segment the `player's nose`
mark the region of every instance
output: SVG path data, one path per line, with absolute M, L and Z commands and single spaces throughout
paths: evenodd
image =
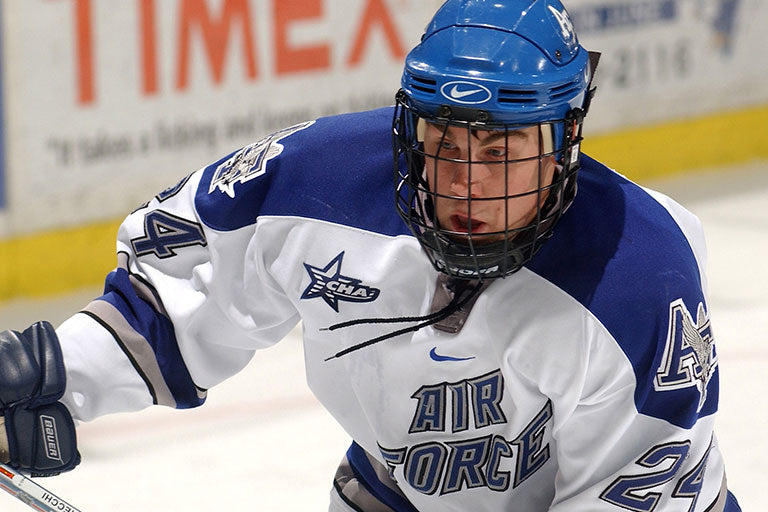
M 489 174 L 487 167 L 481 164 L 476 164 L 468 163 L 461 165 L 457 165 L 452 174 L 450 189 L 453 194 L 465 197 L 475 197 L 482 195 L 482 184 Z

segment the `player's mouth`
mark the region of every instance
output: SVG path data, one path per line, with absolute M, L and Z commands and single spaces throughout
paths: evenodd
M 450 229 L 455 232 L 460 233 L 481 233 L 487 230 L 487 224 L 483 221 L 460 214 L 455 214 L 450 217 Z

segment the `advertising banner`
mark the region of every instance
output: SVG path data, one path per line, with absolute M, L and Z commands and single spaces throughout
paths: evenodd
M 13 0 L 2 2 L 5 101 L 4 136 L 6 143 L 6 208 L 0 221 L 0 236 L 120 217 L 187 174 L 264 135 L 297 122 L 342 111 L 367 109 L 393 103 L 406 51 L 417 42 L 439 2 L 419 0 Z
M 2 2 L 3 136 L 5 169 L 0 178 L 4 199 L 0 207 L 0 238 L 119 218 L 183 176 L 275 130 L 319 116 L 392 104 L 406 51 L 417 42 L 440 0 L 7 0 Z M 588 133 L 597 134 L 768 102 L 768 60 L 762 50 L 768 43 L 763 26 L 768 17 L 768 1 L 751 0 L 565 0 L 584 47 L 604 53 L 598 76 L 599 93 L 587 122 Z

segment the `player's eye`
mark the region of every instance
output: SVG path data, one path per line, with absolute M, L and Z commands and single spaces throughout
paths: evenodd
M 502 147 L 490 147 L 485 150 L 485 160 L 494 161 L 498 161 L 507 159 L 507 152 L 506 148 Z

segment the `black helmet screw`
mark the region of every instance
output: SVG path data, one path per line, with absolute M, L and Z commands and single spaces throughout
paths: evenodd
M 438 112 L 438 116 L 444 118 L 450 118 L 452 115 L 452 111 L 451 107 L 446 105 L 443 105 L 439 107 Z

